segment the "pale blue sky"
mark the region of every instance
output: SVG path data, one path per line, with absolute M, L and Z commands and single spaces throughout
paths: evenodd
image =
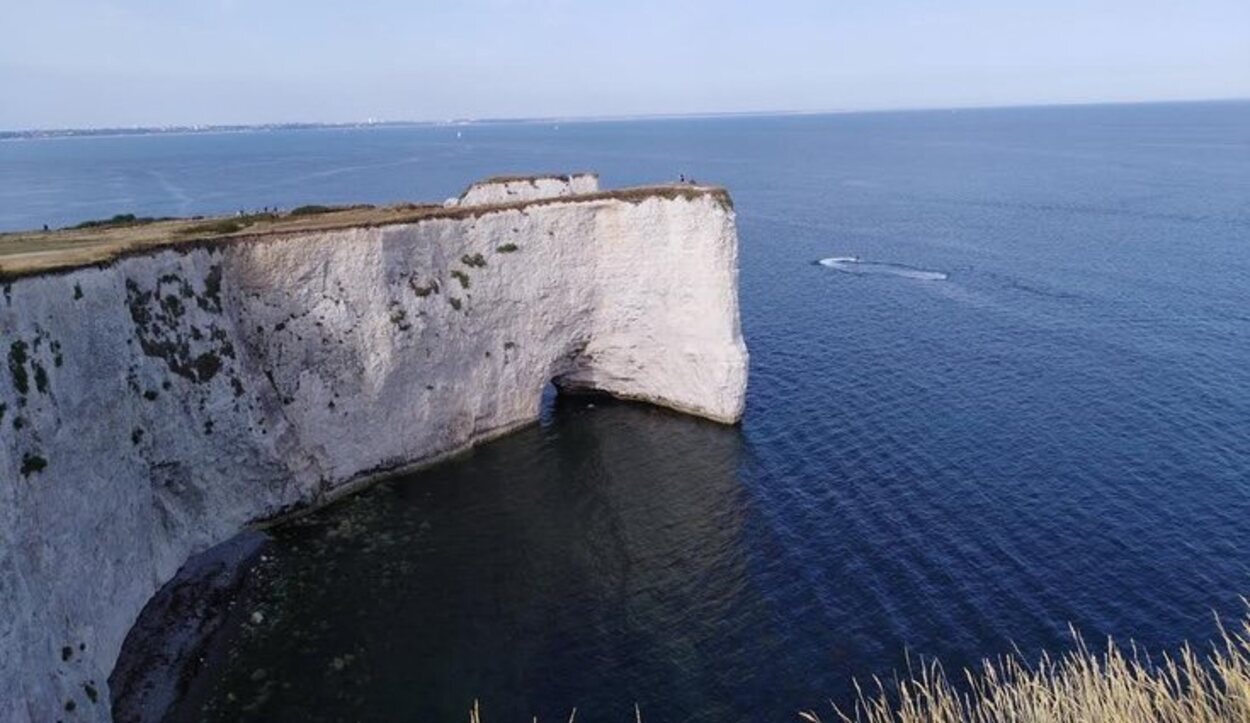
M 0 0 L 5 32 L 0 48 L 0 128 L 276 122 L 280 121 L 435 120 L 453 117 L 577 116 L 770 110 L 835 110 L 1250 97 L 1250 0 L 972 0 L 920 1 L 714 0 L 599 2 L 592 0 L 352 0 L 201 0 Z

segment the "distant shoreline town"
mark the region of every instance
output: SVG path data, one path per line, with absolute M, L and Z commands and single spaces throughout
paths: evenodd
M 869 113 L 946 112 L 1038 109 L 1045 108 L 1115 106 L 1124 105 L 1175 105 L 1247 103 L 1250 98 L 1212 98 L 1141 101 L 1085 102 L 1047 104 L 999 105 L 948 107 L 923 107 L 847 109 L 708 112 L 592 116 L 467 118 L 440 120 L 424 120 L 382 121 L 373 119 L 353 122 L 302 122 L 247 124 L 214 124 L 86 128 L 0 130 L 0 141 L 92 137 L 263 132 L 272 131 L 423 127 L 442 127 L 509 124 L 560 124 L 697 119 L 835 115 Z
M 422 127 L 444 127 L 510 124 L 562 124 L 651 120 L 784 116 L 797 115 L 821 115 L 851 111 L 826 110 L 822 111 L 760 111 L 604 116 L 469 118 L 427 121 L 411 120 L 406 121 L 308 122 L 253 124 L 215 124 L 89 128 L 0 130 L 0 141 L 88 137 L 262 132 L 273 131 Z
M 772 111 L 768 112 L 740 112 L 589 117 L 567 117 L 471 118 L 430 121 L 383 121 L 371 120 L 355 122 L 305 122 L 254 124 L 218 124 L 89 128 L 0 130 L 0 141 L 87 137 L 261 132 L 274 131 L 420 127 L 445 127 L 474 125 L 572 123 L 675 119 L 683 118 L 748 117 L 823 114 L 837 111 L 806 112 L 800 111 Z
M 0 140 L 46 139 L 61 138 L 179 134 L 260 132 L 273 131 L 335 129 L 453 125 L 478 121 L 423 122 L 413 121 L 399 122 L 314 123 L 241 124 L 233 125 L 193 125 L 60 129 L 0 130 Z

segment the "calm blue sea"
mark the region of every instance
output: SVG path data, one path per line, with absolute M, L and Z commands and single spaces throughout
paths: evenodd
M 542 423 L 446 465 L 391 482 L 274 533 L 214 657 L 194 681 L 178 718 L 192 720 L 455 720 L 478 698 L 489 721 L 568 719 L 625 720 L 638 702 L 647 721 L 792 721 L 796 710 L 848 699 L 851 678 L 887 674 L 914 656 L 940 656 L 951 668 L 1012 650 L 1067 650 L 1069 622 L 1095 641 L 1110 633 L 1156 650 L 1212 636 L 1214 613 L 1236 618 L 1250 589 L 1250 102 L 591 123 L 520 124 L 0 142 L 0 229 L 62 224 L 124 212 L 152 215 L 225 212 L 268 205 L 443 199 L 485 174 L 594 169 L 612 186 L 691 176 L 730 187 L 740 213 L 742 322 L 752 357 L 747 417 L 740 428 L 726 428 L 632 405 L 559 401 Z

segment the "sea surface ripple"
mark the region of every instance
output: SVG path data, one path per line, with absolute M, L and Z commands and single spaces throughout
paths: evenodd
M 888 674 L 912 656 L 940 656 L 950 668 L 1009 651 L 1066 650 L 1070 622 L 1095 641 L 1108 634 L 1157 650 L 1214 634 L 1213 613 L 1235 618 L 1250 582 L 1250 103 L 1216 103 L 597 123 L 529 124 L 0 143 L 0 227 L 60 224 L 119 213 L 230 212 L 240 207 L 447 197 L 477 176 L 591 167 L 616 186 L 687 175 L 730 187 L 740 216 L 742 321 L 752 356 L 748 408 L 742 427 L 723 427 L 633 405 L 560 400 L 544 422 L 444 465 L 389 483 L 277 530 L 176 720 L 450 720 L 480 698 L 487 720 L 546 719 L 628 717 L 637 701 L 647 721 L 793 720 L 795 710 L 848 699 L 851 678 Z

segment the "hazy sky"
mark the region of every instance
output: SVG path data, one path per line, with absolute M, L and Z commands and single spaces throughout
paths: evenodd
M 625 2 L 557 0 L 201 0 L 0 0 L 5 39 L 0 44 L 0 128 L 64 127 L 291 121 L 424 120 L 457 117 L 569 116 L 762 110 L 828 110 L 1141 100 L 1250 97 L 1250 0 L 851 0 L 632 0 Z

